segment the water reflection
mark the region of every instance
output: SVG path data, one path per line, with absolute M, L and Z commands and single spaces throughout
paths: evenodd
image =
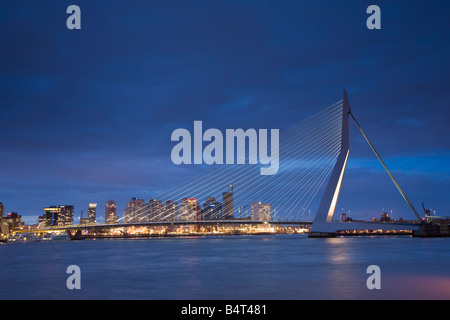
M 439 300 L 443 299 L 446 300 L 450 299 L 450 276 L 418 274 L 408 274 L 406 275 L 399 274 L 395 275 L 387 275 L 383 280 L 384 287 L 382 287 L 387 298 L 398 299 L 410 299 Z
M 33 299 L 72 299 L 74 294 L 65 289 L 66 276 L 65 271 L 68 265 L 75 264 L 81 266 L 83 291 L 78 295 L 84 299 L 293 299 L 450 299 L 450 251 L 448 239 L 429 239 L 425 241 L 414 238 L 364 238 L 352 237 L 325 239 L 313 239 L 294 237 L 244 237 L 188 239 L 108 240 L 56 243 L 35 243 L 20 246 L 10 245 L 0 246 L 0 254 L 4 267 L 0 276 L 2 287 L 0 298 Z M 366 288 L 367 267 L 373 264 L 381 267 L 381 290 L 370 290 Z

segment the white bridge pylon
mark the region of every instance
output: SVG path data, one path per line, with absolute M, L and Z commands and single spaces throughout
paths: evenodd
M 349 139 L 349 116 L 351 115 L 355 121 L 358 127 L 387 172 L 401 194 L 419 220 L 422 220 L 412 205 L 372 145 L 352 114 L 346 90 L 344 88 L 343 100 L 341 148 L 323 196 L 312 225 L 309 237 L 334 237 L 338 231 L 345 230 L 410 230 L 412 231 L 419 230 L 419 224 L 393 223 L 353 222 L 333 221 L 335 211 L 344 175 L 350 152 Z

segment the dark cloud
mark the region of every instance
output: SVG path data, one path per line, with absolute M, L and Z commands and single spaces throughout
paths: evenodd
M 9 211 L 34 214 L 49 204 L 74 203 L 77 211 L 86 208 L 89 201 L 101 203 L 111 198 L 117 200 L 120 211 L 126 200 L 133 196 L 149 197 L 189 178 L 195 168 L 177 167 L 170 162 L 171 132 L 179 127 L 192 128 L 193 120 L 202 120 L 205 127 L 224 128 L 287 128 L 340 99 L 344 87 L 348 89 L 353 112 L 382 155 L 386 157 L 416 202 L 427 200 L 444 213 L 450 208 L 443 194 L 448 191 L 449 109 L 449 56 L 447 3 L 443 1 L 378 2 L 382 12 L 382 30 L 370 30 L 365 27 L 367 2 L 349 1 L 163 1 L 95 1 L 78 1 L 82 14 L 82 30 L 70 31 L 65 26 L 67 2 L 39 1 L 18 1 L 0 4 L 0 49 L 2 56 L 0 63 L 0 199 Z M 373 156 L 361 136 L 353 126 L 351 147 L 356 163 L 350 164 L 346 175 L 347 191 L 343 191 L 342 206 L 361 214 L 368 210 L 377 211 L 397 201 L 387 186 L 380 194 L 358 192 L 375 186 L 386 177 L 376 167 Z

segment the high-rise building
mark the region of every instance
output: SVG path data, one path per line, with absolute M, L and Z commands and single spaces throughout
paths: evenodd
M 72 205 L 62 205 L 58 206 L 51 206 L 43 208 L 44 214 L 38 218 L 47 226 L 58 226 L 71 225 L 73 224 L 74 206 Z
M 91 223 L 95 223 L 96 221 L 96 213 L 97 203 L 89 203 L 88 212 L 88 222 Z
M 145 210 L 144 209 L 145 205 L 145 201 L 146 200 L 135 197 L 131 198 L 130 202 L 127 202 L 126 207 L 124 211 L 124 223 L 133 223 L 142 222 L 145 218 L 145 216 L 149 213 Z
M 205 201 L 201 210 L 199 214 L 199 220 L 218 220 L 222 218 L 222 204 L 215 199 L 217 198 L 212 197 L 208 197 Z
M 197 199 L 193 198 L 184 198 L 181 200 L 180 213 L 180 221 L 196 221 L 197 219 L 197 214 L 198 210 Z
M 0 224 L 2 223 L 4 215 L 4 206 L 2 202 L 0 202 Z
M 270 221 L 271 215 L 271 207 L 269 203 L 268 203 L 255 202 L 251 203 L 251 220 L 256 221 Z
M 164 209 L 162 202 L 156 199 L 150 199 L 149 201 L 148 210 L 148 214 L 145 220 L 146 221 L 151 222 L 158 221 L 162 220 L 163 209 Z
M 24 223 L 20 221 L 22 216 L 15 212 L 10 212 L 12 213 L 8 213 L 4 218 L 3 221 L 9 225 L 9 230 L 14 230 L 24 225 Z
M 44 210 L 44 214 L 38 217 L 38 223 L 40 226 L 47 227 L 53 225 L 53 213 L 49 211 Z
M 391 218 L 390 218 L 388 213 L 384 212 L 380 214 L 382 215 L 381 216 L 380 221 L 383 222 L 391 222 Z
M 115 201 L 111 200 L 110 200 L 105 203 L 105 224 L 117 224 L 119 220 L 119 218 L 116 212 L 117 207 Z
M 72 225 L 73 223 L 74 210 L 74 206 L 72 205 L 60 205 L 59 207 L 61 208 L 60 217 L 61 224 L 58 225 Z
M 233 196 L 233 192 L 224 192 L 223 195 L 223 209 L 222 213 L 223 213 L 222 219 L 229 220 L 234 219 L 234 211 Z
M 84 225 L 89 224 L 89 219 L 87 217 L 83 217 L 83 210 L 81 210 L 80 215 L 80 224 Z
M 169 200 L 165 202 L 164 209 L 163 218 L 160 220 L 167 221 L 178 221 L 178 202 L 177 202 Z

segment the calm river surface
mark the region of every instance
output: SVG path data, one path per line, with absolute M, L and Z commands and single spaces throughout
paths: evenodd
M 311 239 L 298 235 L 244 236 L 131 239 L 38 242 L 21 244 L 9 243 L 0 245 L 0 299 L 220 299 L 271 299 L 282 300 L 305 299 L 450 299 L 450 238 L 372 237 L 349 237 L 329 239 Z M 78 265 L 81 271 L 81 290 L 69 290 L 66 285 L 67 269 L 71 265 Z M 366 283 L 369 276 L 366 268 L 371 265 L 378 265 L 381 271 L 381 289 L 368 290 Z

